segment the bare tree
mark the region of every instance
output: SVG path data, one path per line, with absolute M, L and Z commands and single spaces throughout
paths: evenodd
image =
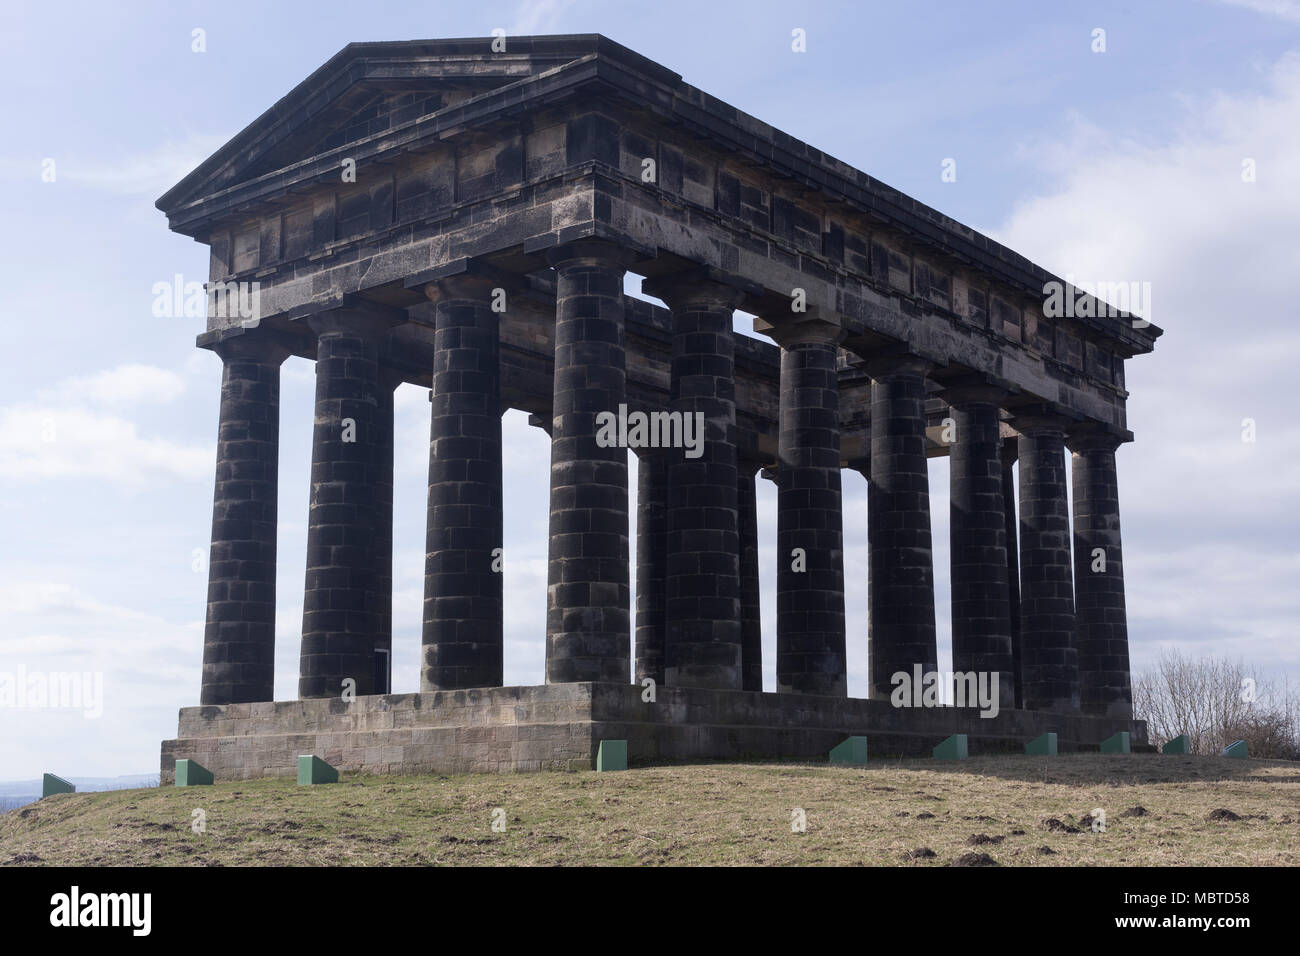
M 1160 745 L 1181 734 L 1188 734 L 1192 754 L 1217 754 L 1234 740 L 1245 739 L 1251 756 L 1296 759 L 1300 746 L 1300 703 L 1288 683 L 1257 676 L 1258 672 L 1241 661 L 1208 657 L 1192 659 L 1173 649 L 1163 650 L 1154 666 L 1136 677 L 1133 689 L 1135 715 L 1148 723 L 1148 737 L 1153 744 Z

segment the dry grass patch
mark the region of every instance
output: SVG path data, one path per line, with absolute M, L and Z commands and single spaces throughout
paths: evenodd
M 0 864 L 145 865 L 625 865 L 629 864 L 810 865 L 1294 865 L 1300 862 L 1300 766 L 1279 762 L 1147 755 L 984 756 L 945 764 L 927 760 L 880 761 L 862 769 L 790 764 L 724 764 L 643 768 L 623 772 L 387 777 L 346 776 L 337 786 L 297 787 L 291 778 L 242 781 L 201 788 L 159 788 L 56 796 L 0 816 Z M 194 809 L 206 813 L 206 833 L 191 832 Z M 807 832 L 792 832 L 792 811 L 804 810 Z M 495 809 L 504 811 L 505 833 L 491 829 Z M 1105 832 L 1093 829 L 1093 810 L 1104 811 Z

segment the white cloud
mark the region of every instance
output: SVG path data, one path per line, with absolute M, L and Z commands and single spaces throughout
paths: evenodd
M 214 457 L 210 444 L 184 444 L 157 436 L 141 436 L 135 422 L 105 410 L 165 404 L 178 398 L 186 387 L 183 378 L 169 371 L 145 365 L 123 365 L 88 376 L 70 378 L 39 392 L 33 401 L 0 408 L 0 478 L 23 481 L 57 478 L 88 478 L 140 486 L 159 478 L 199 479 L 211 476 Z
M 38 401 L 62 403 L 89 403 L 121 407 L 143 404 L 159 404 L 173 401 L 183 393 L 186 387 L 185 379 L 177 373 L 154 366 L 135 364 L 125 364 L 86 376 L 68 378 L 56 386 L 38 392 Z
M 19 580 L 0 586 L 0 658 L 8 669 L 21 662 L 31 669 L 119 672 L 128 667 L 134 672 L 173 667 L 180 661 L 197 669 L 199 658 L 195 651 L 202 646 L 202 621 L 193 621 L 179 626 L 156 615 L 103 600 L 67 583 L 48 580 Z M 160 679 L 155 687 L 161 697 L 173 694 L 174 685 Z
M 1059 177 L 1056 191 L 1021 203 L 996 237 L 1052 270 L 1085 279 L 1149 281 L 1153 286 L 1154 322 L 1166 329 L 1153 354 L 1128 361 L 1129 421 L 1137 440 L 1119 454 L 1131 634 L 1140 658 L 1142 640 L 1175 638 L 1200 652 L 1231 653 L 1300 670 L 1300 650 L 1293 639 L 1300 603 L 1294 585 L 1300 492 L 1299 427 L 1290 413 L 1292 366 L 1300 346 L 1294 323 L 1295 223 L 1300 220 L 1300 180 L 1293 172 L 1300 146 L 1300 56 L 1288 55 L 1275 65 L 1263 92 L 1181 99 L 1177 134 L 1167 143 L 1148 143 L 1139 131 L 1112 130 L 1075 117 L 1063 145 L 1025 148 Z M 1256 420 L 1256 442 L 1242 442 L 1242 421 Z M 1257 180 L 1242 181 L 1244 159 L 1254 160 Z
M 14 678 L 17 674 L 90 675 L 82 693 L 94 693 L 72 706 L 50 707 L 37 711 L 22 707 L 0 707 L 0 765 L 9 779 L 36 776 L 43 770 L 108 775 L 156 767 L 158 740 L 174 735 L 178 688 L 193 689 L 198 687 L 203 624 L 199 619 L 178 624 L 149 613 L 112 603 L 65 582 L 47 579 L 17 579 L 0 586 L 0 671 Z M 190 704 L 192 691 L 181 699 Z
M 1295 0 L 1219 0 L 1228 5 L 1243 8 L 1262 14 L 1300 23 L 1300 3 Z

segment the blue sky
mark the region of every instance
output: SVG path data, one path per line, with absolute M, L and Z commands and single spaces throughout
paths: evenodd
M 0 327 L 0 670 L 102 672 L 104 713 L 0 708 L 0 778 L 132 773 L 157 769 L 159 740 L 175 735 L 177 708 L 197 703 L 206 579 L 202 565 L 209 534 L 220 360 L 192 346 L 202 320 L 153 317 L 151 286 L 176 274 L 206 278 L 206 249 L 169 231 L 153 200 L 349 41 L 599 31 L 682 74 L 686 80 L 996 238 L 1059 274 L 1152 282 L 1153 321 L 1167 329 L 1155 353 L 1128 363 L 1129 419 L 1138 440 L 1119 453 L 1131 643 L 1137 668 L 1163 647 L 1244 658 L 1263 675 L 1300 677 L 1297 428 L 1291 379 L 1300 344 L 1293 285 L 1300 272 L 1300 3 L 1293 0 L 1150 0 L 1140 3 L 593 3 L 323 3 L 6 4 L 0 14 L 0 73 L 5 81 L 5 140 L 0 146 L 0 248 L 7 315 Z M 545 586 L 546 437 L 514 412 L 506 417 L 507 682 L 542 681 Z M 312 366 L 292 359 L 283 367 L 277 699 L 295 696 L 308 486 Z M 427 402 L 418 388 L 398 390 L 394 690 L 417 690 Z M 850 693 L 865 692 L 865 483 L 845 472 Z M 931 463 L 942 664 L 947 657 L 947 462 Z M 773 565 L 764 563 L 766 684 L 773 686 Z M 760 482 L 761 535 L 769 553 L 775 542 L 775 489 Z M 791 52 L 793 29 L 807 31 L 807 53 Z M 191 52 L 193 28 L 206 30 L 206 53 Z M 956 159 L 957 181 L 941 182 L 941 163 Z M 1106 30 L 1106 52 L 1092 52 L 1094 28 Z M 1255 160 L 1256 181 L 1242 182 L 1242 160 Z M 1245 418 L 1255 420 L 1256 442 L 1240 440 Z M 55 160 L 55 181 L 41 181 L 44 160 Z

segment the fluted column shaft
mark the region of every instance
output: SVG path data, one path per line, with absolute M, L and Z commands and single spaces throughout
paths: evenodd
M 273 701 L 276 574 L 280 366 L 288 352 L 276 345 L 245 334 L 215 348 L 223 362 L 200 700 L 203 705 Z
M 299 691 L 301 698 L 330 697 L 342 694 L 344 680 L 353 679 L 358 696 L 374 693 L 376 635 L 379 621 L 381 576 L 376 566 L 376 529 L 380 515 L 378 487 L 381 469 L 377 450 L 386 438 L 379 414 L 381 399 L 379 352 L 390 323 L 366 313 L 341 309 L 310 320 L 317 337 L 316 388 Z
M 498 314 L 491 309 L 492 283 L 478 277 L 462 276 L 426 285 L 426 294 L 435 304 L 435 339 L 429 456 L 421 685 L 423 691 L 500 686 L 503 680 L 503 576 L 501 572 L 503 521 L 501 413 L 500 404 Z
M 911 675 L 917 663 L 927 672 L 937 670 L 932 543 L 929 498 L 925 407 L 927 363 L 906 356 L 876 359 L 866 365 L 872 380 L 871 451 L 868 504 L 869 572 L 869 650 L 872 699 L 888 699 L 893 689 L 890 676 L 901 671 Z
M 809 323 L 799 326 L 774 329 L 771 333 L 781 345 L 778 492 L 777 619 L 777 691 L 839 697 L 847 695 L 847 667 L 846 663 L 837 360 L 839 329 L 827 323 Z
M 695 449 L 675 448 L 668 449 L 669 473 L 666 683 L 671 686 L 740 689 L 743 681 L 740 608 L 739 535 L 734 366 L 733 311 L 741 296 L 732 288 L 716 281 L 669 277 L 643 283 L 646 292 L 663 298 L 672 310 L 673 338 L 670 372 L 670 411 L 693 429 L 702 416 L 704 427 L 701 443 Z
M 954 671 L 997 674 L 1000 708 L 1015 708 L 1015 682 L 1009 602 L 1006 524 L 998 401 L 1001 394 L 980 387 L 949 391 L 955 434 L 950 449 L 950 528 L 952 657 Z
M 759 567 L 756 479 L 759 463 L 738 459 L 737 509 L 738 513 L 742 671 L 742 689 L 746 691 L 763 691 L 762 663 L 761 598 Z
M 547 682 L 604 681 L 629 682 L 631 660 L 627 449 L 598 443 L 596 417 L 600 412 L 615 413 L 626 400 L 623 279 L 628 261 L 626 253 L 609 243 L 592 241 L 562 247 L 549 255 L 557 277 L 557 302 L 555 323 L 547 631 Z
M 648 677 L 658 685 L 664 684 L 664 664 L 666 628 L 667 520 L 667 461 L 661 453 L 646 450 L 639 455 L 638 461 L 635 679 L 638 683 Z
M 1017 419 L 1013 424 L 1021 434 L 1018 445 L 1020 476 L 1020 528 L 1022 676 L 1025 709 L 1076 712 L 1079 708 L 1079 683 L 1077 653 L 1074 643 L 1075 620 L 1070 543 L 1070 521 L 1066 481 L 1063 424 L 1052 420 Z
M 1073 456 L 1072 465 L 1076 607 L 1076 637 L 1080 683 L 1080 701 L 1082 712 L 1113 717 L 1131 718 L 1133 714 L 1115 452 L 1120 440 L 1108 435 L 1083 433 L 1068 439 Z

